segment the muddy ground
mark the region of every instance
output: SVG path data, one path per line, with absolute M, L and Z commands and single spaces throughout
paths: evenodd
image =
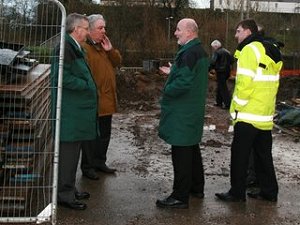
M 58 214 L 58 224 L 117 225 L 160 225 L 165 224 L 180 225 L 184 224 L 221 225 L 225 224 L 240 225 L 254 224 L 259 225 L 293 225 L 300 224 L 300 194 L 299 190 L 300 178 L 300 148 L 299 137 L 287 134 L 276 128 L 273 132 L 274 141 L 273 148 L 273 154 L 280 190 L 278 202 L 272 203 L 250 199 L 245 203 L 223 203 L 214 198 L 214 192 L 227 191 L 229 187 L 230 146 L 232 137 L 228 112 L 213 106 L 214 98 L 215 81 L 210 80 L 206 109 L 206 119 L 201 147 L 206 178 L 205 197 L 202 201 L 191 197 L 189 209 L 182 210 L 176 209 L 171 210 L 156 208 L 155 203 L 156 199 L 166 196 L 171 192 L 173 175 L 170 151 L 170 147 L 157 137 L 157 131 L 160 112 L 158 102 L 160 91 L 165 79 L 159 75 L 141 74 L 128 75 L 123 74 L 122 78 L 118 78 L 120 106 L 120 112 L 114 115 L 113 122 L 112 137 L 108 155 L 108 164 L 119 171 L 114 175 L 100 174 L 100 181 L 92 181 L 82 177 L 79 169 L 78 176 L 78 187 L 91 193 L 91 199 L 87 201 L 88 209 L 84 211 L 74 211 L 59 207 Z M 300 85 L 298 78 L 289 84 L 284 84 L 289 90 L 283 89 L 281 98 L 286 100 L 296 96 Z M 230 81 L 231 89 L 234 83 Z

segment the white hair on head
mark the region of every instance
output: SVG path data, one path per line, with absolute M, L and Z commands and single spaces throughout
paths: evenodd
M 99 20 L 101 20 L 105 21 L 104 17 L 100 14 L 93 14 L 87 17 L 89 22 L 90 27 L 94 27 L 95 22 Z
M 211 44 L 212 47 L 214 47 L 218 48 L 222 46 L 221 42 L 218 40 L 214 40 Z

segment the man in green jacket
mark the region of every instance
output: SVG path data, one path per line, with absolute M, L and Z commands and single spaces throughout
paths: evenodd
M 59 160 L 58 187 L 58 203 L 63 206 L 73 209 L 82 210 L 86 209 L 86 204 L 78 201 L 79 199 L 89 198 L 89 193 L 85 192 L 78 192 L 75 187 L 76 173 L 80 154 L 80 150 L 84 141 L 96 139 L 97 130 L 96 122 L 97 112 L 97 92 L 95 84 L 92 77 L 91 72 L 85 60 L 84 53 L 81 48 L 80 43 L 84 42 L 89 32 L 89 23 L 87 17 L 76 13 L 71 13 L 66 20 L 66 31 L 62 88 L 61 112 Z M 57 87 L 58 81 L 58 57 L 52 62 L 51 77 L 52 87 Z M 52 88 L 53 110 L 55 110 L 57 96 L 56 89 Z M 55 56 L 58 56 L 59 48 L 56 48 Z
M 174 64 L 169 67 L 164 66 L 160 68 L 161 72 L 169 75 L 163 90 L 161 101 L 161 114 L 159 126 L 159 137 L 171 145 L 174 176 L 173 192 L 166 198 L 161 200 L 157 200 L 156 205 L 163 208 L 188 208 L 189 196 L 191 194 L 199 198 L 204 198 L 204 176 L 201 152 L 200 153 L 199 143 L 202 137 L 204 121 L 205 102 L 207 87 L 208 59 L 207 54 L 204 50 L 198 37 L 198 27 L 195 21 L 189 18 L 186 18 L 179 21 L 175 33 L 176 37 L 180 46 L 178 51 L 175 57 Z

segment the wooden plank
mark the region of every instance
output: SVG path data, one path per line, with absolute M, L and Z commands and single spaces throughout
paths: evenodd
M 10 118 L 6 117 L 0 118 L 0 122 L 4 125 L 8 126 L 9 136 L 3 145 L 0 154 L 6 157 L 2 169 L 4 175 L 4 179 L 0 194 L 0 204 L 4 204 L 8 213 L 16 211 L 15 204 L 8 204 L 12 201 L 23 201 L 16 209 L 28 214 L 29 202 L 42 193 L 41 187 L 47 185 L 51 186 L 50 166 L 53 161 L 53 145 L 51 133 L 51 127 L 50 108 L 51 104 L 50 95 L 50 65 L 46 64 L 39 64 L 30 71 L 27 80 L 21 80 L 25 83 L 18 83 L 15 85 L 0 85 L 0 110 L 4 113 L 10 112 L 11 114 L 22 113 L 29 114 L 28 118 Z
M 21 83 L 15 84 L 1 84 L 0 87 L 0 94 L 4 94 L 13 93 L 16 95 L 20 95 L 24 91 L 23 95 L 26 95 L 26 93 L 37 86 L 44 78 L 48 76 L 46 73 L 50 70 L 50 65 L 48 64 L 39 64 L 33 68 L 26 76 L 22 76 L 25 78 L 20 80 Z

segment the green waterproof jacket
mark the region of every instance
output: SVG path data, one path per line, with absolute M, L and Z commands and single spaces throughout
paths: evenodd
M 85 60 L 84 52 L 81 50 L 70 35 L 66 33 L 63 73 L 62 93 L 61 112 L 60 135 L 60 141 L 66 142 L 70 142 L 88 140 L 92 140 L 96 138 L 97 130 L 96 122 L 97 114 L 97 94 L 96 87 L 89 68 Z M 52 115 L 55 116 L 58 78 L 58 57 L 55 57 L 51 66 L 51 76 L 52 92 Z M 59 48 L 56 48 L 55 55 L 58 56 Z
M 194 145 L 200 142 L 202 137 L 204 121 L 205 105 L 208 77 L 208 61 L 207 54 L 202 47 L 199 39 L 197 38 L 190 41 L 186 44 L 180 47 L 177 53 L 168 78 L 164 87 L 160 102 L 161 106 L 161 114 L 159 126 L 159 137 L 161 138 L 169 144 L 177 146 L 189 146 Z

